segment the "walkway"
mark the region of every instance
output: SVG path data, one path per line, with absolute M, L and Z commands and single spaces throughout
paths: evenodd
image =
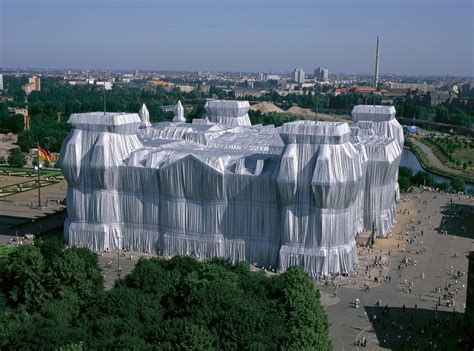
M 458 175 L 465 177 L 465 174 L 459 170 L 453 169 L 443 164 L 437 157 L 433 152 L 431 148 L 425 144 L 419 141 L 414 138 L 409 139 L 418 147 L 420 148 L 427 157 L 432 166 L 441 170 L 449 174 Z
M 416 206 L 415 211 L 410 211 L 411 222 L 401 234 L 394 233 L 394 238 L 397 243 L 388 257 L 388 249 L 384 243 L 392 239 L 378 239 L 373 249 L 380 255 L 379 250 L 384 246 L 382 257 L 390 263 L 390 270 L 387 274 L 392 280 L 371 288 L 367 292 L 359 286 L 345 285 L 336 293 L 339 300 L 336 304 L 329 304 L 322 300 L 331 323 L 330 334 L 335 350 L 345 350 L 358 349 L 354 342 L 363 336 L 368 340 L 367 350 L 394 349 L 412 349 L 415 343 L 423 343 L 422 349 L 428 347 L 428 337 L 423 338 L 420 334 L 421 329 L 436 331 L 438 338 L 432 341 L 439 346 L 440 340 L 461 335 L 459 331 L 455 332 L 456 324 L 463 314 L 453 313 L 453 306 L 447 308 L 444 287 L 454 294 L 456 312 L 464 312 L 466 295 L 467 261 L 466 255 L 469 250 L 474 250 L 473 232 L 474 228 L 474 202 L 465 197 L 453 197 L 454 205 L 449 205 L 451 195 L 426 192 L 409 195 L 410 202 Z M 448 325 L 452 332 L 447 331 L 448 326 L 435 329 L 430 324 L 436 319 L 440 320 L 441 325 Z M 334 287 L 320 287 L 328 294 L 334 294 Z M 355 308 L 354 303 L 356 298 L 360 298 L 360 308 Z M 364 270 L 359 273 L 366 281 L 371 272 L 366 275 Z M 461 277 L 453 278 L 452 272 L 461 271 Z M 411 259 L 406 265 L 401 262 L 403 258 Z M 372 319 L 373 315 L 377 315 L 377 324 Z M 382 311 L 388 304 L 388 314 Z M 435 307 L 439 298 L 442 306 Z M 359 256 L 361 264 L 366 256 Z M 446 229 L 448 236 L 439 232 Z M 442 292 L 437 292 L 436 287 L 442 287 Z M 386 339 L 386 345 L 381 345 L 382 339 Z M 407 338 L 414 338 L 411 342 L 407 342 Z

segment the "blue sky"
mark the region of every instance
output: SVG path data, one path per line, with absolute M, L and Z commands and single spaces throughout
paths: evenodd
M 0 67 L 88 68 L 97 69 L 214 70 L 284 72 L 299 66 L 309 72 L 320 65 L 327 65 L 331 72 L 373 72 L 376 34 L 381 35 L 381 72 L 407 74 L 474 75 L 474 9 L 472 0 L 333 0 L 329 1 L 277 0 L 176 0 L 172 1 L 146 0 L 0 0 Z

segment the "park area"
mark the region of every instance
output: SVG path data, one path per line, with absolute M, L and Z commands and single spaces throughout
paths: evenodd
M 37 174 L 31 169 L 18 169 L 7 167 L 0 167 L 0 233 L 9 234 L 18 231 L 23 234 L 28 230 L 37 231 L 41 229 L 36 227 L 40 225 L 42 231 L 52 227 L 52 219 L 47 219 L 43 229 L 43 224 L 34 225 L 40 219 L 46 216 L 60 212 L 65 210 L 64 200 L 66 196 L 67 189 L 67 185 L 60 171 L 54 169 L 42 171 L 40 179 L 41 189 L 41 206 L 39 206 L 38 191 L 38 181 Z M 54 222 L 54 226 L 59 225 Z
M 416 141 L 430 148 L 433 154 L 432 156 L 429 151 L 425 152 L 431 165 L 449 173 L 453 175 L 462 177 L 469 181 L 474 181 L 474 139 L 467 136 L 459 136 L 445 135 L 441 133 L 436 133 L 432 135 L 425 135 L 416 137 Z M 438 160 L 442 165 L 437 164 Z

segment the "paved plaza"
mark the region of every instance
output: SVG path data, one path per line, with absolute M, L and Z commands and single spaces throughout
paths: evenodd
M 61 181 L 41 188 L 41 193 L 42 207 L 38 209 L 38 198 L 37 189 L 33 189 L 5 197 L 0 197 L 0 234 L 9 234 L 12 226 L 20 224 L 26 224 L 48 215 L 64 210 L 65 206 L 60 202 L 65 199 L 67 190 L 67 185 L 65 181 Z M 18 176 L 10 176 L 0 175 L 0 183 L 3 186 L 21 183 L 32 179 L 30 177 Z
M 366 349 L 372 350 L 385 349 L 428 349 L 432 348 L 443 349 L 452 349 L 458 336 L 462 336 L 460 322 L 465 308 L 467 268 L 468 261 L 466 257 L 468 251 L 474 250 L 474 201 L 464 196 L 455 196 L 419 189 L 414 193 L 408 194 L 398 207 L 398 223 L 389 239 L 377 239 L 372 249 L 359 248 L 359 270 L 349 277 L 337 278 L 333 282 L 317 281 L 323 295 L 322 302 L 326 309 L 331 324 L 330 332 L 335 350 L 359 349 L 355 342 L 363 338 L 367 340 Z M 359 309 L 354 306 L 356 298 L 360 301 Z M 374 268 L 374 257 L 377 256 L 377 263 Z

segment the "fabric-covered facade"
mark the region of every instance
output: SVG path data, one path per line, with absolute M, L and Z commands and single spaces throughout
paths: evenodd
M 240 101 L 213 101 L 206 104 L 206 118 L 185 124 L 181 104 L 177 105 L 175 121 L 150 125 L 148 112 L 144 105 L 140 114 L 108 113 L 72 114 L 69 120 L 72 129 L 62 148 L 60 164 L 68 183 L 66 235 L 71 245 L 84 246 L 96 251 L 123 249 L 152 253 L 192 255 L 205 259 L 220 256 L 235 262 L 244 260 L 263 266 L 284 270 L 293 264 L 301 264 L 310 275 L 350 272 L 356 264 L 355 234 L 376 225 L 378 235 L 387 235 L 395 221 L 396 175 L 402 150 L 397 139 L 378 134 L 371 126 L 372 122 L 361 122 L 351 129 L 346 122 L 324 122 L 300 121 L 288 123 L 281 127 L 251 125 L 247 115 L 248 103 Z

